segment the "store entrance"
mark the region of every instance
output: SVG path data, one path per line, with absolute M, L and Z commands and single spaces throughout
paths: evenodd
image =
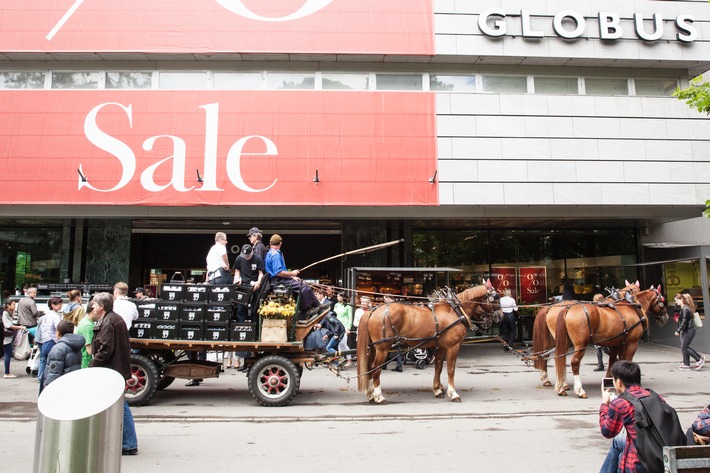
M 179 233 L 174 231 L 164 233 L 150 232 L 133 232 L 131 242 L 130 286 L 151 286 L 170 281 L 177 271 L 188 282 L 200 283 L 204 282 L 206 254 L 214 243 L 214 232 L 189 233 L 189 229 Z M 284 232 L 279 233 L 283 239 L 282 252 L 289 269 L 299 269 L 318 261 L 341 253 L 341 234 L 333 232 L 327 233 L 310 232 Z M 318 265 L 301 273 L 303 279 L 329 284 L 336 283 L 342 280 L 341 260 L 336 259 Z M 250 243 L 243 232 L 226 232 L 228 240 L 227 246 L 230 264 L 232 266 L 242 245 Z M 268 249 L 268 239 L 272 233 L 264 234 L 265 243 Z

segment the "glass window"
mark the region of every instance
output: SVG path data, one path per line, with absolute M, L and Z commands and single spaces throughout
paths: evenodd
M 149 89 L 152 85 L 152 73 L 148 72 L 107 72 L 106 77 L 106 89 Z
M 54 72 L 52 75 L 52 89 L 94 89 L 98 88 L 99 76 L 99 72 Z
M 423 83 L 421 74 L 376 74 L 376 78 L 377 90 L 422 90 Z
M 267 79 L 268 89 L 274 90 L 285 89 L 304 89 L 311 90 L 315 88 L 315 75 L 312 73 L 269 73 Z
M 459 75 L 440 75 L 430 74 L 430 90 L 434 91 L 475 92 L 476 88 L 475 76 Z
M 216 72 L 213 76 L 213 89 L 230 90 L 257 90 L 262 88 L 262 74 L 258 72 Z
M 55 283 L 61 282 L 61 256 L 63 237 L 62 228 L 45 226 L 28 228 L 14 227 L 6 224 L 0 232 L 0 283 L 3 289 L 9 289 L 22 288 L 24 284 L 47 282 Z M 36 236 L 42 235 L 41 241 Z
M 624 78 L 586 78 L 585 80 L 586 94 L 591 95 L 628 95 L 628 81 Z
M 45 76 L 45 72 L 2 72 L 0 75 L 0 88 L 11 89 L 40 89 L 44 87 Z
M 353 90 L 369 90 L 369 74 L 363 73 L 322 73 L 322 88 L 325 89 Z
M 197 90 L 206 88 L 207 78 L 206 72 L 161 72 L 159 76 L 160 84 L 160 89 L 178 89 Z
M 574 77 L 565 78 L 559 77 L 534 77 L 535 94 L 579 94 L 578 85 L 578 80 Z
M 483 90 L 487 92 L 502 93 L 527 93 L 527 77 L 496 76 L 485 75 L 482 76 Z
M 635 79 L 636 96 L 671 96 L 678 86 L 677 80 L 673 79 Z

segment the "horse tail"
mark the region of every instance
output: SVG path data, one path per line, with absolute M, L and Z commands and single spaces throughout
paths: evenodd
M 569 348 L 570 340 L 566 325 L 566 317 L 569 307 L 567 307 L 559 312 L 556 323 L 556 371 L 558 383 L 565 381 L 566 375 L 566 354 Z
M 553 347 L 555 342 L 547 325 L 547 316 L 551 307 L 542 307 L 537 313 L 534 323 L 533 332 L 533 353 L 539 354 L 544 352 Z M 543 357 L 540 357 L 534 360 L 534 367 L 539 370 L 543 371 L 547 371 L 547 359 Z
M 357 359 L 358 385 L 358 391 L 366 391 L 368 388 L 369 375 L 365 374 L 369 371 L 369 359 L 367 351 L 370 340 L 368 324 L 373 312 L 370 311 L 363 314 L 360 320 L 358 328 L 356 355 Z

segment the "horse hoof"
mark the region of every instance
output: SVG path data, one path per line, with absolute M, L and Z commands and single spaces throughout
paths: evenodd
M 568 395 L 566 391 L 562 391 L 557 393 L 559 394 L 557 395 L 562 396 L 566 396 Z
M 461 398 L 459 397 L 453 397 L 451 400 L 451 402 L 458 403 L 462 402 Z
M 551 387 L 552 385 L 551 381 L 548 380 L 543 383 L 543 386 L 547 387 Z
M 586 399 L 588 398 L 588 394 L 587 396 L 586 392 L 582 392 L 584 393 L 579 394 L 579 398 Z

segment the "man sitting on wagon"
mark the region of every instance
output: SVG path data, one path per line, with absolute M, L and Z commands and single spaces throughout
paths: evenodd
M 317 299 L 310 286 L 305 283 L 298 277 L 299 270 L 288 271 L 283 255 L 280 250 L 282 243 L 282 238 L 277 234 L 273 234 L 270 239 L 270 249 L 266 256 L 265 263 L 265 268 L 270 277 L 270 282 L 272 287 L 276 285 L 281 284 L 288 286 L 294 292 L 299 294 L 299 318 L 309 318 L 323 310 L 330 308 L 330 304 L 320 304 Z

